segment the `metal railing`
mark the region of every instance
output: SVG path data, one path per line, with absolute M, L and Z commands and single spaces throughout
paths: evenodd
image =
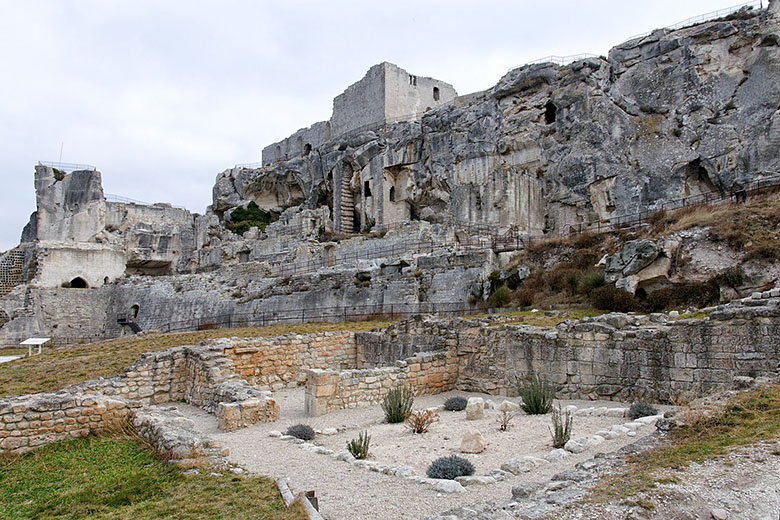
M 138 200 L 114 194 L 110 194 L 106 193 L 104 197 L 106 201 L 111 202 L 126 204 L 133 204 L 145 206 L 153 206 L 158 205 L 169 206 L 176 209 L 185 210 L 186 212 L 186 208 L 182 206 L 179 206 L 168 203 L 151 203 Z
M 651 209 L 623 215 L 582 223 L 567 224 L 561 228 L 561 235 L 567 235 L 588 232 L 604 232 L 646 224 L 653 215 L 663 210 L 673 210 L 688 206 L 719 204 L 735 200 L 738 192 L 743 192 L 745 196 L 757 194 L 764 190 L 780 186 L 780 174 L 774 173 L 766 177 L 757 179 L 740 189 L 707 192 L 687 197 L 667 200 Z
M 511 67 L 509 71 L 515 70 L 522 67 L 536 64 L 551 63 L 560 66 L 564 66 L 581 60 L 600 57 L 598 55 L 586 53 L 579 54 L 566 56 L 557 56 L 553 55 L 531 61 L 515 67 Z
M 463 316 L 483 311 L 476 306 L 463 302 L 421 302 L 417 303 L 400 303 L 340 306 L 237 313 L 230 313 L 173 321 L 169 321 L 162 318 L 137 319 L 137 323 L 145 330 L 154 330 L 162 332 L 175 332 L 240 327 L 256 327 L 280 324 L 292 324 L 361 321 L 386 320 L 391 321 L 417 315 L 435 314 L 445 316 Z
M 256 162 L 252 163 L 238 163 L 234 165 L 234 169 L 255 169 L 259 168 L 263 166 L 263 162 Z
M 763 9 L 763 0 L 752 1 L 714 11 L 688 18 L 682 21 L 666 27 L 660 28 L 662 30 L 676 30 L 713 20 L 737 13 L 743 10 L 747 11 L 756 8 Z M 657 29 L 630 37 L 625 41 L 629 41 L 648 36 Z
M 96 171 L 96 167 L 91 165 L 84 164 L 70 163 L 61 162 L 39 161 L 38 164 L 40 166 L 44 166 L 49 167 L 68 173 L 75 171 Z

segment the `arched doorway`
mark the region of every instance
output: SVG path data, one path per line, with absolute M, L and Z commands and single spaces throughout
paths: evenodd
M 80 277 L 76 277 L 70 281 L 70 287 L 73 288 L 87 288 L 89 287 L 88 283 L 84 279 Z

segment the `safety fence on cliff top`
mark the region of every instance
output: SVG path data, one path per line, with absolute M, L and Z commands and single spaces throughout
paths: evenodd
M 416 303 L 387 303 L 274 310 L 260 310 L 249 312 L 226 313 L 187 319 L 170 321 L 157 316 L 146 318 L 140 315 L 136 321 L 145 331 L 176 332 L 241 327 L 259 327 L 271 325 L 360 321 L 392 321 L 413 316 L 434 314 L 444 316 L 463 316 L 485 311 L 474 305 L 464 302 L 420 302 Z

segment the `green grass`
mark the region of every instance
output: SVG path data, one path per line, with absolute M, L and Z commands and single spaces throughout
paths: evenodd
M 237 476 L 230 473 L 217 477 L 210 476 L 208 470 L 199 475 L 186 476 L 178 470 L 155 459 L 136 438 L 125 436 L 90 437 L 55 443 L 18 457 L 0 459 L 0 520 L 35 519 L 163 519 L 204 519 L 303 520 L 307 518 L 300 505 L 296 504 L 287 511 L 273 481 L 263 477 Z
M 162 351 L 172 347 L 195 344 L 206 339 L 225 337 L 271 337 L 293 332 L 298 333 L 308 333 L 330 331 L 364 331 L 389 325 L 389 322 L 367 321 L 366 322 L 316 323 L 289 325 L 276 325 L 261 327 L 207 330 L 192 332 L 133 336 L 62 349 L 44 350 L 43 354 L 0 364 L 0 397 L 4 396 L 53 391 L 67 385 L 101 377 L 112 377 L 120 374 L 137 360 L 140 355 L 146 352 Z
M 721 412 L 709 417 L 702 415 L 686 419 L 690 426 L 673 430 L 670 436 L 670 442 L 660 447 L 641 454 L 631 459 L 623 471 L 604 479 L 586 499 L 595 502 L 629 498 L 654 488 L 659 484 L 676 482 L 677 478 L 674 472 L 686 468 L 691 462 L 700 462 L 725 455 L 733 448 L 754 444 L 763 441 L 777 439 L 780 434 L 780 386 L 776 385 L 738 395 L 727 403 Z
M 605 312 L 594 309 L 561 309 L 562 313 L 554 316 L 546 316 L 544 311 L 535 312 L 527 311 L 509 311 L 499 314 L 485 314 L 473 316 L 476 318 L 484 318 L 490 316 L 494 317 L 500 316 L 505 318 L 493 325 L 514 324 L 520 324 L 536 326 L 554 326 L 566 320 L 578 320 L 587 317 L 599 316 Z
M 703 319 L 709 317 L 709 312 L 698 310 L 696 311 L 687 313 L 679 315 L 677 318 L 671 318 L 670 321 L 677 321 L 687 319 Z

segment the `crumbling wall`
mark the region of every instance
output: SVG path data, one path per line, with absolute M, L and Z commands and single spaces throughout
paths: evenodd
M 54 394 L 49 393 L 0 398 L 0 453 L 21 453 L 54 441 L 96 433 L 119 427 L 122 422 L 137 419 L 134 410 L 145 406 L 174 401 L 185 401 L 217 415 L 219 429 L 230 431 L 261 421 L 273 421 L 279 418 L 279 408 L 269 392 L 255 389 L 237 375 L 232 369 L 232 361 L 224 354 L 224 347 L 203 345 L 178 347 L 161 352 L 145 354 L 121 375 L 113 378 L 99 379 L 71 385 Z M 144 423 L 156 441 L 164 442 L 153 418 L 139 419 L 138 427 Z
M 457 378 L 457 361 L 452 351 L 445 352 L 420 353 L 396 363 L 390 367 L 340 371 L 315 369 L 307 371 L 307 378 L 305 398 L 305 411 L 308 416 L 318 416 L 332 411 L 380 403 L 390 389 L 397 386 L 408 386 L 418 395 L 435 394 L 454 389 Z

